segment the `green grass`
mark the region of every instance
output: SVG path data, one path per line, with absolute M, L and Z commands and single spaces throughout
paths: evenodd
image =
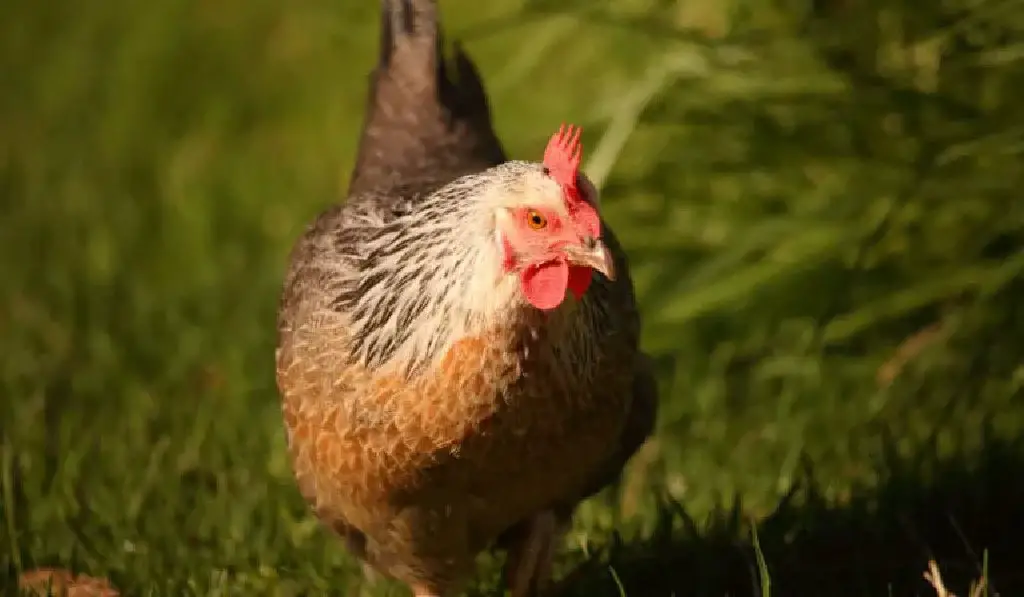
M 561 569 L 580 563 L 565 590 L 577 596 L 790 595 L 910 595 L 935 593 L 921 577 L 932 557 L 961 597 L 984 566 L 992 595 L 1024 595 L 1024 550 L 1013 528 L 1024 521 L 1024 430 L 1023 189 L 1024 8 L 1004 0 L 911 3 L 708 0 L 594 2 L 541 0 L 443 1 L 446 24 L 476 58 L 490 91 L 499 132 L 513 156 L 533 157 L 563 119 L 585 125 L 589 172 L 603 183 L 607 215 L 632 255 L 645 318 L 645 345 L 658 359 L 664 400 L 658 436 L 638 457 L 621 488 L 583 506 Z M 0 4 L 0 413 L 0 589 L 12 592 L 18 570 L 55 565 L 109 578 L 128 595 L 345 595 L 357 568 L 309 515 L 290 479 L 273 379 L 274 312 L 286 254 L 304 224 L 343 190 L 352 161 L 376 42 L 376 2 L 183 0 L 50 2 Z M 472 590 L 493 590 L 496 566 L 491 561 Z M 758 553 L 752 550 L 750 521 L 757 521 Z

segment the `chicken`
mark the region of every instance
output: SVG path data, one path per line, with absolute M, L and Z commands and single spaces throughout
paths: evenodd
M 310 225 L 292 251 L 279 308 L 276 368 L 291 461 L 300 491 L 318 517 L 339 535 L 369 574 L 379 573 L 405 583 L 417 597 L 447 597 L 471 574 L 476 555 L 494 545 L 508 552 L 504 575 L 514 597 L 537 595 L 549 588 L 551 558 L 577 504 L 615 480 L 628 460 L 653 430 L 658 394 L 646 357 L 638 350 L 639 319 L 626 256 L 599 215 L 599 192 L 580 170 L 579 129 L 566 128 L 553 136 L 541 162 L 508 161 L 492 127 L 486 96 L 475 68 L 460 47 L 445 61 L 435 0 L 382 0 L 381 58 L 372 77 L 368 111 L 346 203 L 329 208 Z

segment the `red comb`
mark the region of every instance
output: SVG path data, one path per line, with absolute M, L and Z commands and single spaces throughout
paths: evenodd
M 567 126 L 563 123 L 557 133 L 551 137 L 544 153 L 543 163 L 553 178 L 564 187 L 570 189 L 576 189 L 576 178 L 582 155 L 582 147 L 580 143 L 581 128 L 571 125 Z
M 577 187 L 577 177 L 582 155 L 582 147 L 580 140 L 582 128 L 572 125 L 567 126 L 563 123 L 556 134 L 551 137 L 544 153 L 543 163 L 552 178 L 561 185 L 567 206 L 578 226 L 587 231 L 595 237 L 600 237 L 600 219 L 594 207 L 582 198 Z

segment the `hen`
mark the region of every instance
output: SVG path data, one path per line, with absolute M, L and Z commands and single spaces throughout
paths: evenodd
M 407 584 L 418 597 L 449 596 L 471 572 L 475 556 L 494 544 L 509 551 L 504 575 L 515 597 L 539 594 L 547 587 L 553 550 L 576 505 L 614 480 L 654 427 L 657 388 L 638 345 L 639 320 L 626 259 L 611 230 L 598 217 L 598 192 L 579 168 L 579 130 L 564 129 L 554 136 L 541 162 L 508 161 L 493 131 L 487 99 L 473 64 L 460 48 L 445 61 L 435 0 L 382 0 L 381 58 L 372 77 L 368 111 L 347 201 L 322 213 L 299 239 L 291 257 L 279 309 L 276 366 L 290 456 L 301 493 L 324 523 L 337 532 L 370 572 L 377 571 Z

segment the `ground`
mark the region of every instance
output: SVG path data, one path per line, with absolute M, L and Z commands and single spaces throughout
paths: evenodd
M 804 595 L 869 596 L 935 594 L 921 575 L 933 557 L 960 597 L 984 573 L 992 595 L 1024 595 L 1024 550 L 1018 541 L 1024 495 L 1022 289 L 1021 92 L 1024 12 L 1012 1 L 948 2 L 910 8 L 899 2 L 593 1 L 442 0 L 448 30 L 476 57 L 490 92 L 499 132 L 514 157 L 534 158 L 563 119 L 584 125 L 588 173 L 602 185 L 607 216 L 632 256 L 645 319 L 644 345 L 656 356 L 664 400 L 657 438 L 640 453 L 621 486 L 583 506 L 560 563 L 567 596 Z M 108 579 L 127 595 L 346 595 L 357 568 L 305 509 L 289 474 L 273 377 L 274 313 L 286 254 L 305 222 L 340 194 L 351 168 L 376 36 L 375 2 L 183 0 L 52 2 L 0 5 L 0 327 L 5 347 L 0 370 L 0 588 L 12 593 L 19 571 L 49 565 Z M 486 560 L 471 591 L 494 594 L 496 564 Z

